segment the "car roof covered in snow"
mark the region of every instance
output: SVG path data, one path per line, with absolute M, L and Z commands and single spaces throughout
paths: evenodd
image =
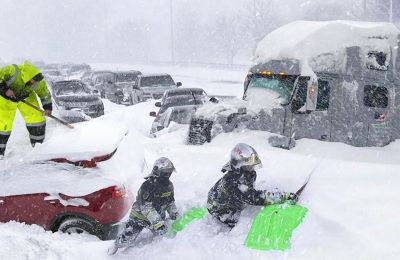
M 167 96 L 184 95 L 191 95 L 192 93 L 197 95 L 201 95 L 205 94 L 205 91 L 201 88 L 174 88 L 176 89 L 172 89 L 165 91 L 165 95 Z
M 170 74 L 164 73 L 154 73 L 150 74 L 144 74 L 137 76 L 142 78 L 145 77 L 151 77 L 166 76 L 171 76 Z
M 256 49 L 254 59 L 255 63 L 261 63 L 272 60 L 299 59 L 303 64 L 306 63 L 312 58 L 322 54 L 344 51 L 346 47 L 359 46 L 363 46 L 378 50 L 392 48 L 397 46 L 398 35 L 400 31 L 394 24 L 388 23 L 360 22 L 356 21 L 344 21 L 338 20 L 336 21 L 296 21 L 283 26 L 271 32 L 261 40 Z
M 49 162 L 45 163 L 24 163 L 0 172 L 0 181 L 2 184 L 0 191 L 0 196 L 9 196 L 26 194 L 47 193 L 50 195 L 59 194 L 59 193 L 71 196 L 83 196 L 111 186 L 122 186 L 119 182 L 102 176 L 101 170 L 97 169 L 88 169 L 67 164 L 61 164 Z

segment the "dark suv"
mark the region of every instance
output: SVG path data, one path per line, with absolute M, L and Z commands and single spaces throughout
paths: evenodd
M 104 114 L 104 106 L 101 100 L 98 95 L 92 94 L 89 88 L 82 81 L 78 80 L 71 80 L 69 81 L 59 81 L 51 84 L 52 95 L 54 100 L 55 105 L 60 114 L 62 118 L 69 122 L 75 122 L 84 121 L 88 119 L 98 117 Z

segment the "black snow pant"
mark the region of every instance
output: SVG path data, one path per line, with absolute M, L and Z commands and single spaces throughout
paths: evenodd
M 230 228 L 234 228 L 237 223 L 239 219 L 240 213 L 238 210 L 230 208 L 224 208 L 216 209 L 213 207 L 209 208 L 208 209 L 209 213 L 213 216 L 213 218 L 217 220 L 222 224 Z
M 151 224 L 145 221 L 133 218 L 130 218 L 126 223 L 124 229 L 120 235 L 116 238 L 115 244 L 117 248 L 121 248 L 131 246 L 133 246 L 137 237 L 138 237 L 143 228 L 151 226 L 149 225 Z

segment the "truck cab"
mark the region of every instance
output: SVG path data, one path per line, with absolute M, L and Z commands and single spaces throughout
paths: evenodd
M 340 142 L 356 146 L 383 146 L 399 138 L 399 97 L 395 94 L 400 92 L 399 76 L 400 70 L 399 46 L 400 32 L 393 24 L 337 21 L 327 22 L 308 22 L 302 21 L 287 25 L 267 35 L 257 48 L 255 57 L 256 64 L 251 67 L 245 80 L 243 97 L 246 114 L 233 111 L 228 115 L 215 111 L 219 115 L 213 118 L 204 114 L 196 114 L 193 124 L 194 131 L 189 133 L 189 137 L 201 129 L 201 134 L 211 133 L 215 136 L 218 127 L 223 132 L 230 131 L 239 126 L 244 126 L 249 129 L 262 130 L 278 134 L 280 138 L 274 137 L 269 140 L 271 145 L 288 148 L 294 147 L 296 139 L 307 138 L 325 141 Z M 299 27 L 312 28 L 308 31 L 302 31 L 306 35 L 297 36 L 298 40 L 292 40 Z M 276 40 L 286 38 L 289 43 L 280 47 L 276 47 Z M 338 39 L 330 39 L 327 35 L 337 35 Z M 197 138 L 191 140 L 211 140 L 210 137 L 201 139 Z M 201 118 L 203 126 L 198 125 Z M 207 131 L 203 129 L 206 125 L 209 129 Z M 223 126 L 215 127 L 216 123 Z

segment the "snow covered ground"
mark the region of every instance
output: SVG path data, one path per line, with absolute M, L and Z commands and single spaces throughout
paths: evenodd
M 185 142 L 187 126 L 176 126 L 176 131 L 164 133 L 157 138 L 150 138 L 149 133 L 153 118 L 149 116 L 149 112 L 155 110 L 154 100 L 129 107 L 121 106 L 105 101 L 106 115 L 95 120 L 99 123 L 103 122 L 107 125 L 125 126 L 130 130 L 112 159 L 98 165 L 105 177 L 124 182 L 135 194 L 156 159 L 161 156 L 170 157 L 178 171 L 170 178 L 174 184 L 177 206 L 181 212 L 191 207 L 205 205 L 208 190 L 223 175 L 220 171 L 223 164 L 228 161 L 230 152 L 236 143 L 243 142 L 250 144 L 258 151 L 264 166 L 258 173 L 257 187 L 261 189 L 277 188 L 286 191 L 296 191 L 307 178 L 310 172 L 317 166 L 310 182 L 303 194 L 299 203 L 309 209 L 304 221 L 293 234 L 291 249 L 283 252 L 269 252 L 250 250 L 243 246 L 251 221 L 257 211 L 258 207 L 249 207 L 243 212 L 238 226 L 229 233 L 218 233 L 209 218 L 193 223 L 174 238 L 156 239 L 153 243 L 134 248 L 112 257 L 107 256 L 106 251 L 113 241 L 100 241 L 92 236 L 68 235 L 44 231 L 41 227 L 12 222 L 0 224 L 0 259 L 208 259 L 398 259 L 400 252 L 398 237 L 400 230 L 399 205 L 400 191 L 398 187 L 400 183 L 400 141 L 395 142 L 383 148 L 358 148 L 338 143 L 328 143 L 312 140 L 299 140 L 295 148 L 289 151 L 271 147 L 267 140 L 271 133 L 256 131 L 241 131 L 219 135 L 210 143 L 200 146 L 187 146 Z M 172 67 L 143 67 L 142 72 L 170 72 L 177 81 L 182 81 L 184 86 L 203 87 L 209 94 L 240 95 L 245 71 L 237 71 Z M 26 159 L 22 155 L 32 152 L 22 120 L 18 117 L 7 153 L 7 168 Z M 48 140 L 63 127 L 49 120 Z M 139 239 L 145 243 L 149 240 L 149 233 L 145 231 Z M 121 70 L 129 67 L 118 66 Z

